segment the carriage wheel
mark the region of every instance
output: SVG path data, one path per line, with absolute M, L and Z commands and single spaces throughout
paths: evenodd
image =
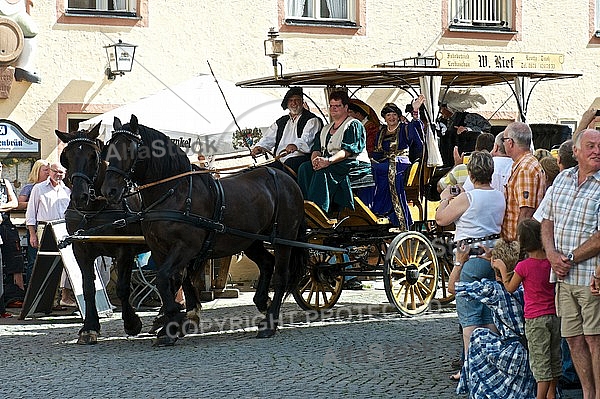
M 440 270 L 440 282 L 441 296 L 436 297 L 440 304 L 447 304 L 451 302 L 455 299 L 455 295 L 448 292 L 448 283 L 450 274 L 453 268 L 452 258 L 449 259 L 446 255 L 438 258 L 438 262 Z
M 404 232 L 395 237 L 387 250 L 384 268 L 384 284 L 388 299 L 403 315 L 410 316 L 416 315 L 428 309 L 430 302 L 436 295 L 438 272 L 438 261 L 431 243 L 423 234 L 416 232 Z
M 337 274 L 335 269 L 326 266 L 337 263 L 343 262 L 342 254 L 337 254 L 311 251 L 307 267 L 306 273 L 293 293 L 294 298 L 300 307 L 304 310 L 324 310 L 332 308 L 337 302 L 342 292 L 343 277 Z

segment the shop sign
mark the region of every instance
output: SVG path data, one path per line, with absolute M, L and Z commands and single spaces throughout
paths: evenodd
M 36 155 L 40 153 L 40 140 L 28 136 L 20 127 L 20 126 L 8 120 L 0 119 L 0 154 L 4 156 L 20 157 Z
M 526 53 L 512 53 L 477 51 L 452 51 L 438 50 L 435 55 L 439 62 L 439 68 L 491 70 L 495 69 L 516 70 L 529 70 L 562 71 L 563 69 L 564 55 L 560 54 Z

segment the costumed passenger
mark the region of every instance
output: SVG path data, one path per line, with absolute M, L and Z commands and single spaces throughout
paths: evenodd
M 325 212 L 331 212 L 343 207 L 354 209 L 354 204 L 349 175 L 352 170 L 354 176 L 368 175 L 371 171 L 366 145 L 366 134 L 364 126 L 357 120 L 348 115 L 348 109 L 349 99 L 347 93 L 342 91 L 335 91 L 329 95 L 329 111 L 332 122 L 324 126 L 320 133 L 316 136 L 312 149 L 311 160 L 301 165 L 298 172 L 298 182 L 306 200 L 313 201 Z
M 272 124 L 250 153 L 254 156 L 259 155 L 268 151 L 274 151 L 275 156 L 285 153 L 282 157 L 271 166 L 287 171 L 291 176 L 290 169 L 297 174 L 299 166 L 310 159 L 309 155 L 315 136 L 320 130 L 323 124 L 322 120 L 303 106 L 303 90 L 299 87 L 292 87 L 287 92 L 282 101 L 281 106 L 284 110 L 289 109 L 289 114 L 281 117 Z
M 31 17 L 28 12 L 29 7 L 33 6 L 32 0 L 0 0 L 0 16 L 6 17 L 14 21 L 21 29 L 24 35 L 24 42 L 21 54 L 14 64 L 15 69 L 14 76 L 16 81 L 26 81 L 32 83 L 41 83 L 41 77 L 36 73 L 34 63 L 36 47 L 37 47 L 35 38 L 38 33 L 38 28 L 34 21 Z
M 389 218 L 392 225 L 405 229 L 412 225 L 412 219 L 409 210 L 404 189 L 405 173 L 417 159 L 422 158 L 423 146 L 421 135 L 423 131 L 423 125 L 420 119 L 418 110 L 426 99 L 421 95 L 412 101 L 413 113 L 413 119 L 409 122 L 401 121 L 402 111 L 393 103 L 386 104 L 381 112 L 386 124 L 382 126 L 377 136 L 372 159 L 372 166 L 375 188 L 372 209 L 375 214 Z
M 361 122 L 365 128 L 366 132 L 366 146 L 369 156 L 371 157 L 375 148 L 376 137 L 380 129 L 381 124 L 375 111 L 366 103 L 358 99 L 351 99 L 348 108 L 348 114 Z
M 455 146 L 460 158 L 466 153 L 474 151 L 477 137 L 481 132 L 490 132 L 491 128 L 489 121 L 482 116 L 476 113 L 464 112 L 468 109 L 487 102 L 481 95 L 474 93 L 468 90 L 458 92 L 452 91 L 441 92 L 440 97 L 440 109 L 441 117 L 438 121 L 438 133 L 440 136 L 440 141 L 439 145 L 444 167 L 450 167 L 454 166 L 454 156 Z

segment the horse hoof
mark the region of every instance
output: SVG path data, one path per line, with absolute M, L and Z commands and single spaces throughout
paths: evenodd
M 174 337 L 170 337 L 165 335 L 166 336 L 161 336 L 153 339 L 152 342 L 152 346 L 155 347 L 159 347 L 174 346 L 174 345 L 177 340 L 178 339 Z
M 86 331 L 80 333 L 77 342 L 77 344 L 82 345 L 92 345 L 97 343 L 98 333 L 95 331 Z
M 276 329 L 268 329 L 264 328 L 266 329 L 259 329 L 259 330 L 256 337 L 259 338 L 270 338 L 274 336 L 276 332 Z
M 141 333 L 142 327 L 142 323 L 138 316 L 134 323 L 127 323 L 124 325 L 124 329 L 127 335 L 132 336 L 136 336 Z
M 195 308 L 195 309 L 191 311 L 187 311 L 186 316 L 187 320 L 197 325 L 199 325 L 200 321 L 200 310 L 197 308 Z
M 154 320 L 151 328 L 149 329 L 148 334 L 156 334 L 163 326 L 166 323 L 167 317 L 163 314 L 157 316 Z

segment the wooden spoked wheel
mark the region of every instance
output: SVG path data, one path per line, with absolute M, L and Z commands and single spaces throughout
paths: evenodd
M 301 280 L 297 288 L 293 293 L 294 298 L 300 307 L 304 310 L 324 310 L 332 308 L 337 302 L 342 292 L 342 287 L 344 278 L 338 274 L 338 269 L 330 266 L 343 261 L 343 254 L 339 253 L 338 254 L 323 252 L 310 251 L 311 253 L 309 257 L 306 273 Z
M 438 261 L 434 250 L 430 242 L 423 234 L 416 232 L 404 232 L 395 237 L 391 243 L 386 254 L 384 269 L 384 285 L 388 299 L 403 315 L 410 316 L 417 315 L 427 310 L 436 293 L 438 274 Z

